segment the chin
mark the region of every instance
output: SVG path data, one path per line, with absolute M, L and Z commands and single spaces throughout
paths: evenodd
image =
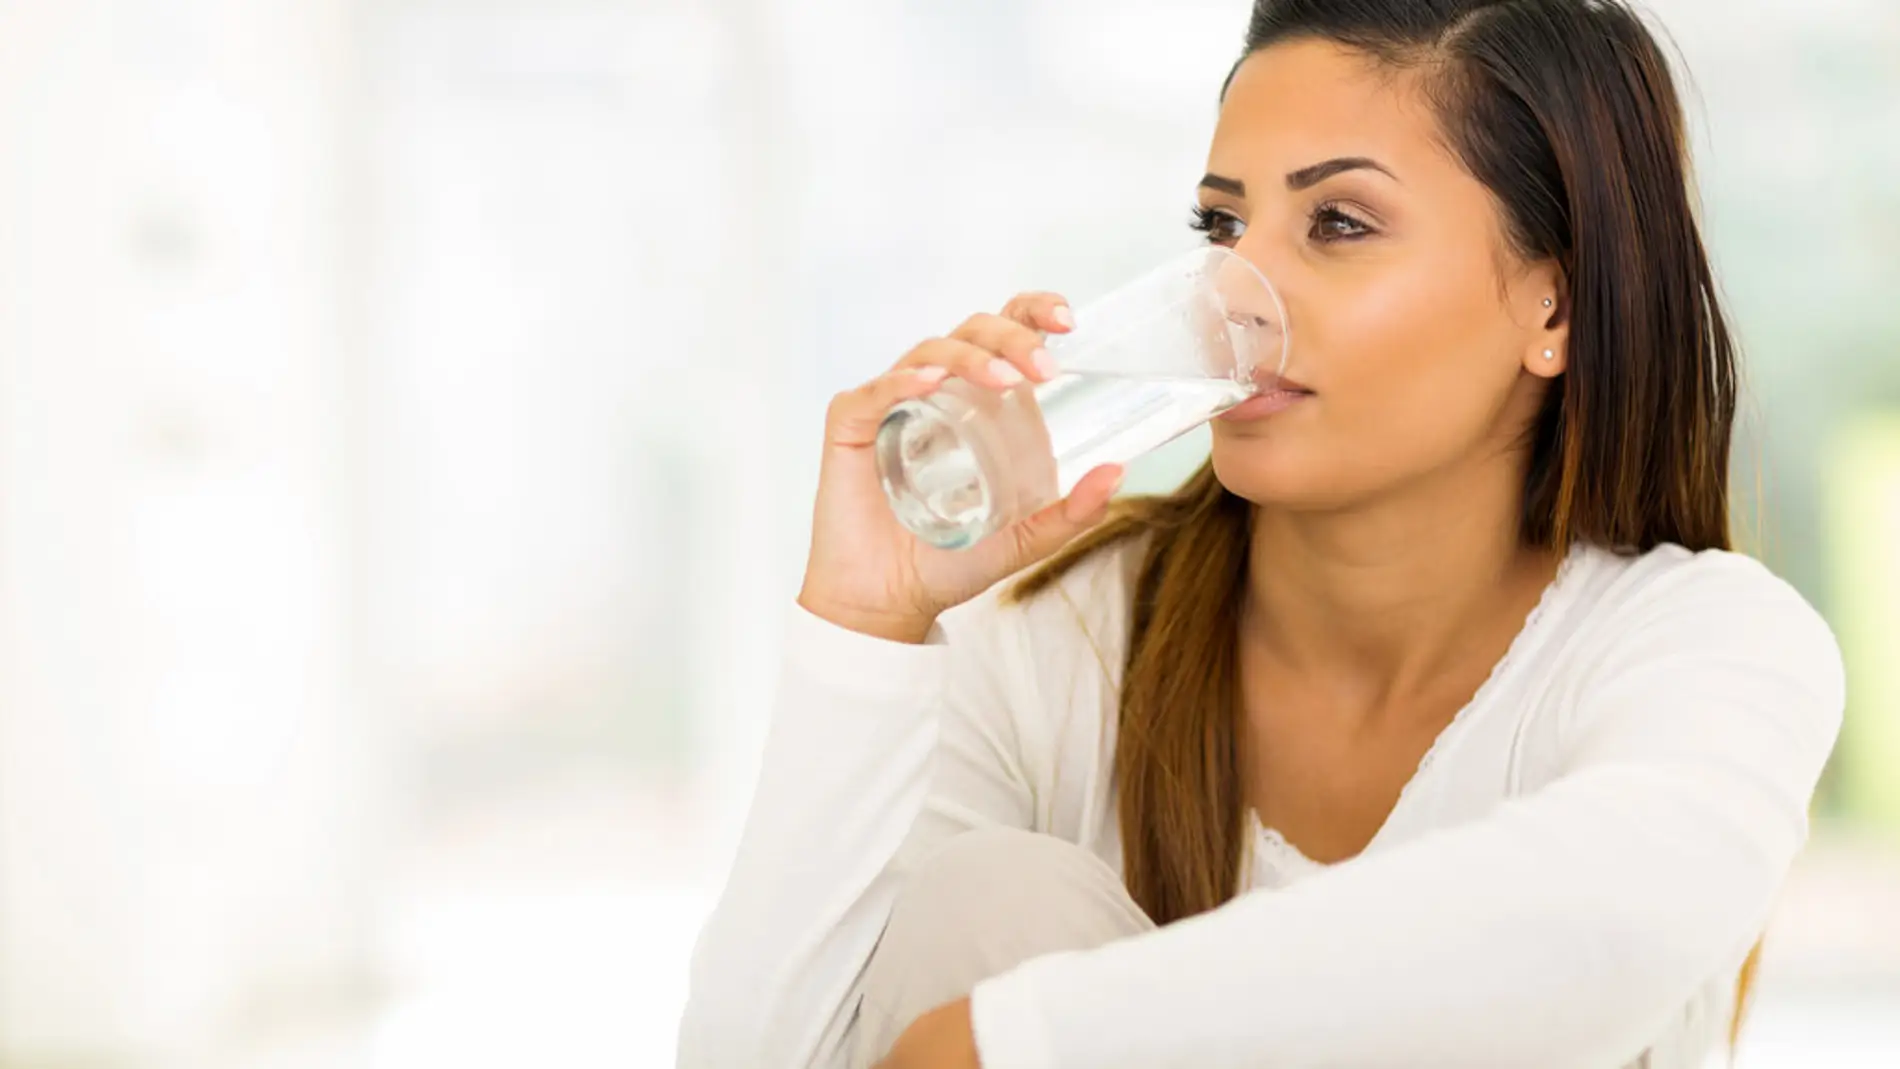
M 1248 427 L 1237 434 L 1225 428 L 1215 428 L 1211 457 L 1215 476 L 1228 491 L 1256 505 L 1269 506 L 1299 512 L 1325 512 L 1346 509 L 1378 495 L 1382 484 L 1367 479 L 1368 473 L 1343 460 L 1341 452 L 1308 435 L 1259 433 Z
M 1292 443 L 1275 442 L 1270 435 L 1224 433 L 1217 429 L 1214 438 L 1211 459 L 1216 477 L 1228 491 L 1254 504 L 1297 508 L 1323 507 L 1338 496 L 1336 490 L 1328 492 L 1328 485 L 1336 486 L 1338 481 L 1327 479 L 1326 464 L 1316 462 L 1318 458 L 1301 457 L 1302 450 Z

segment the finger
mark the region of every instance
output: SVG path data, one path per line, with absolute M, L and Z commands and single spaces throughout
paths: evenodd
M 939 366 L 921 366 L 894 370 L 855 389 L 836 395 L 827 410 L 826 433 L 828 442 L 845 447 L 865 447 L 875 442 L 878 430 L 890 409 L 902 401 L 927 395 L 935 390 L 949 374 L 949 369 Z
M 975 344 L 1006 359 L 1025 375 L 1037 381 L 1046 381 L 1056 374 L 1055 364 L 1044 347 L 1044 339 L 1040 331 L 1019 321 L 1000 315 L 980 314 L 972 317 L 952 333 L 952 337 Z
M 1002 559 L 1000 569 L 1005 574 L 1012 574 L 1045 559 L 1106 518 L 1111 500 L 1125 475 L 1122 465 L 1104 465 L 1093 470 L 1080 481 L 1067 499 L 1044 508 L 1026 520 L 998 534 L 996 539 Z
M 1022 383 L 1026 373 L 1015 364 L 1001 357 L 995 352 L 973 342 L 953 337 L 930 339 L 917 346 L 899 362 L 899 367 L 918 367 L 939 366 L 966 380 L 999 389 L 1007 389 Z
M 1074 317 L 1069 301 L 1059 294 L 1048 292 L 1028 292 L 1018 295 L 1006 304 L 1002 315 L 1039 330 L 1054 333 L 1066 333 L 1074 329 Z
M 1125 476 L 1125 466 L 1111 464 L 1097 467 L 1083 477 L 1064 501 L 1060 503 L 1065 520 L 1082 525 L 1085 529 L 1095 524 L 1107 510 L 1114 496 L 1119 490 Z

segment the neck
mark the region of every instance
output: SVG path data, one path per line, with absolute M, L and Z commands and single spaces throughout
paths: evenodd
M 1369 712 L 1418 690 L 1474 656 L 1495 658 L 1508 643 L 1557 570 L 1557 554 L 1522 546 L 1519 525 L 1522 471 L 1520 464 L 1490 464 L 1487 470 L 1448 475 L 1345 510 L 1323 513 L 1256 508 L 1253 522 L 1243 646 L 1266 653 L 1277 670 L 1312 679 L 1326 679 Z

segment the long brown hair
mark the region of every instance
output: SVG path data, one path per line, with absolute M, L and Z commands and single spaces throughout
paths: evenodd
M 1630 553 L 1673 542 L 1694 550 L 1730 547 L 1727 470 L 1736 397 L 1735 355 L 1695 216 L 1682 111 L 1666 58 L 1638 16 L 1617 0 L 1255 0 L 1242 59 L 1278 41 L 1297 38 L 1334 40 L 1397 67 L 1431 71 L 1430 93 L 1441 127 L 1466 168 L 1496 196 L 1516 252 L 1529 261 L 1555 260 L 1566 279 L 1567 367 L 1529 431 L 1520 527 L 1525 544 L 1562 551 L 1579 540 Z M 1251 506 L 1222 487 L 1209 464 L 1172 495 L 1120 501 L 1110 519 L 1014 586 L 1013 598 L 1032 598 L 1086 556 L 1129 539 L 1146 537 L 1135 582 L 1114 768 L 1127 889 L 1160 925 L 1215 908 L 1237 894 L 1247 832 L 1239 751 L 1238 622 L 1248 562 Z M 1740 1022 L 1755 955 L 1743 971 L 1731 1041 Z

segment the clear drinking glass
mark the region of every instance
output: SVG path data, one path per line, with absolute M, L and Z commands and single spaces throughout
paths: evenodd
M 1271 285 L 1252 263 L 1225 247 L 1205 245 L 1076 310 L 1073 332 L 1047 337 L 1046 345 L 1062 371 L 1055 380 L 999 391 L 951 378 L 928 397 L 896 405 L 881 425 L 874 450 L 883 487 L 900 522 L 920 538 L 942 548 L 964 548 L 1066 496 L 1083 475 L 1101 464 L 1127 462 L 1202 424 L 1277 381 L 1285 366 L 1288 336 L 1284 308 Z

